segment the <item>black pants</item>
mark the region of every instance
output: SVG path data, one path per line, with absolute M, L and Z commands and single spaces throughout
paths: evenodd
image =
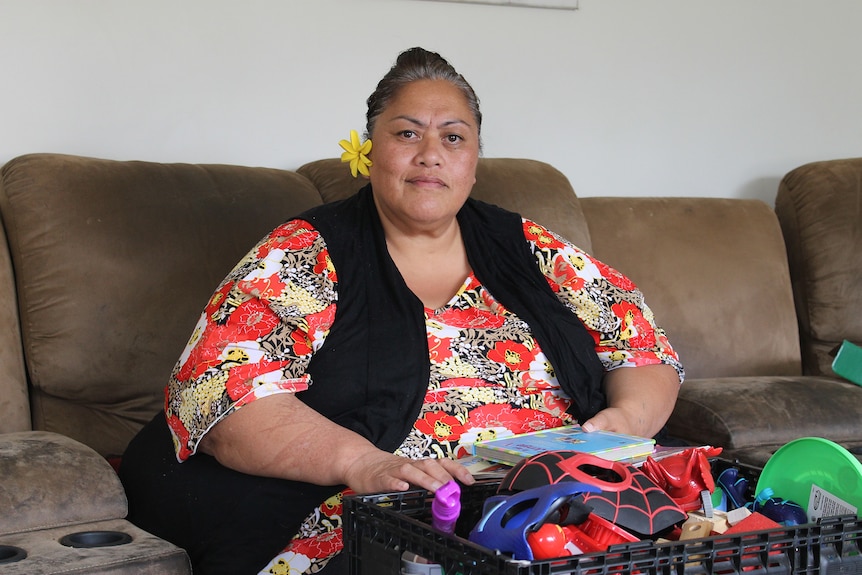
M 137 526 L 186 550 L 190 557 L 195 575 L 235 575 L 256 574 L 287 545 L 311 510 L 344 487 L 340 486 L 320 486 L 299 482 L 254 476 L 228 469 L 206 454 L 196 454 L 183 463 L 177 462 L 168 428 L 163 414 L 159 414 L 131 441 L 123 457 L 120 474 L 129 502 L 129 520 Z M 335 575 L 347 572 L 345 554 L 339 554 L 322 573 Z

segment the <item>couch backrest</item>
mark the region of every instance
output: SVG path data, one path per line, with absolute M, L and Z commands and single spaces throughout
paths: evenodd
M 132 435 L 163 406 L 163 390 L 171 371 L 211 293 L 234 264 L 269 230 L 296 213 L 322 202 L 312 183 L 295 172 L 232 166 L 120 162 L 69 156 L 40 154 L 19 157 L 4 165 L 0 185 L 0 207 L 11 251 L 30 392 L 33 428 L 57 432 L 75 438 L 104 454 L 121 453 Z
M 470 196 L 521 214 L 551 229 L 587 251 L 591 249 L 590 236 L 579 201 L 569 181 L 559 170 L 544 162 L 526 159 L 492 158 L 481 158 L 477 167 L 476 182 Z M 348 169 L 337 159 L 323 159 L 301 166 L 297 171 L 308 178 L 315 184 L 324 200 L 328 202 L 346 197 L 366 184 L 368 180 L 352 178 Z
M 712 377 L 796 375 L 801 371 L 795 312 L 782 234 L 774 210 L 759 200 L 699 198 L 610 198 L 587 197 L 580 200 L 588 222 L 595 256 L 629 276 L 644 292 L 646 300 L 680 356 L 690 379 Z
M 804 372 L 813 375 L 834 375 L 831 366 L 836 348 L 846 339 L 862 346 L 862 157 L 809 163 L 790 171 L 780 183 L 775 206 L 784 233 L 799 322 Z

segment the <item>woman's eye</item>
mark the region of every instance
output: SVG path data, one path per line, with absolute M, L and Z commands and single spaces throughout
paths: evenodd
M 447 136 L 446 135 L 446 140 L 450 143 L 454 144 L 459 143 L 462 139 L 462 137 L 458 135 L 452 134 Z
M 409 130 L 404 130 L 400 132 L 400 136 L 406 139 L 410 139 L 415 137 L 416 135 L 415 131 Z

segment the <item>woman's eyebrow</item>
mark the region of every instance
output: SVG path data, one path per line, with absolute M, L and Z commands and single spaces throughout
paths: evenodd
M 416 118 L 406 115 L 400 115 L 392 118 L 391 121 L 404 120 L 420 127 L 427 127 L 427 124 Z M 473 126 L 468 122 L 457 118 L 455 119 L 447 120 L 438 125 L 441 127 L 448 127 L 454 125 L 463 125 L 469 127 Z

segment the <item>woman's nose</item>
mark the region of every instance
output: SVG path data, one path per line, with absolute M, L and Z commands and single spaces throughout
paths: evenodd
M 422 165 L 427 166 L 435 166 L 440 164 L 442 159 L 441 149 L 443 144 L 436 138 L 426 138 L 421 142 L 417 157 L 417 162 Z

